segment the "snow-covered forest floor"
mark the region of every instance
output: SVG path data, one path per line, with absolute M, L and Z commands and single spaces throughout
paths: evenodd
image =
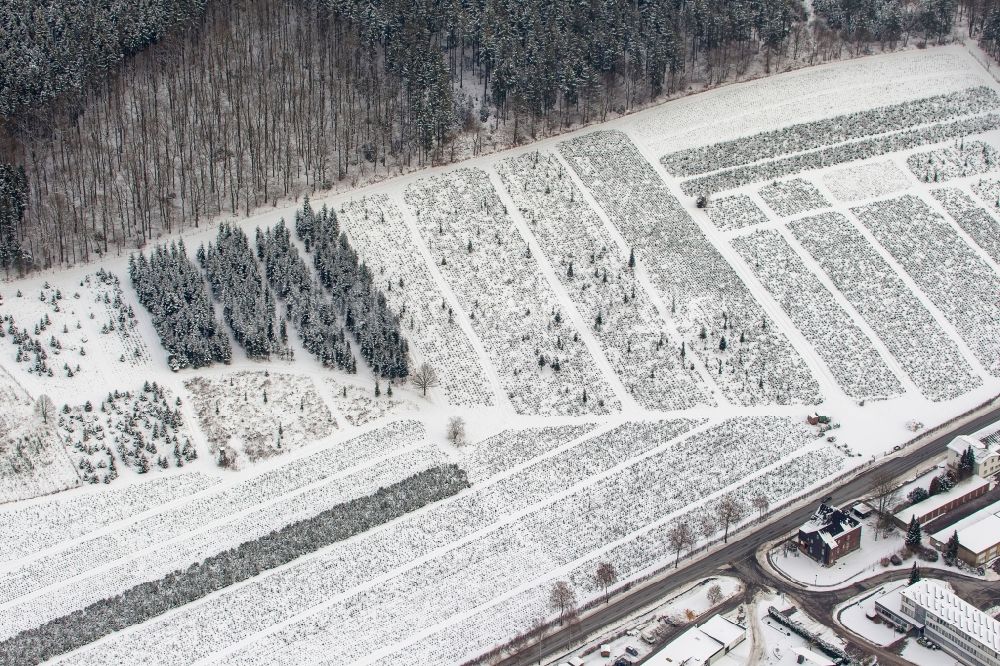
M 911 421 L 932 428 L 1000 393 L 1000 220 L 995 150 L 1000 148 L 1000 85 L 963 47 L 948 46 L 827 64 L 691 96 L 554 139 L 310 201 L 329 206 L 384 293 L 409 343 L 411 371 L 428 362 L 440 380 L 425 392 L 411 381 L 377 381 L 350 339 L 359 364 L 356 375 L 321 365 L 288 322 L 287 354 L 249 359 L 215 309 L 232 347 L 232 362 L 172 372 L 156 331 L 129 278 L 128 257 L 0 284 L 0 642 L 253 540 L 280 539 L 282 528 L 449 464 L 462 468 L 471 486 L 342 539 L 306 547 L 303 555 L 82 646 L 55 661 L 74 664 L 455 663 L 474 657 L 552 615 L 548 595 L 554 581 L 569 581 L 581 604 L 604 593 L 594 576 L 600 562 L 612 563 L 621 584 L 671 562 L 670 531 L 685 521 L 694 533 L 680 560 L 723 535 L 720 507 L 732 499 L 742 510 L 730 532 L 855 467 L 873 462 L 915 436 Z M 230 222 L 247 232 L 295 222 L 296 205 Z M 189 256 L 216 237 L 216 226 L 183 236 Z M 689 192 L 706 183 L 730 183 L 700 209 Z M 827 432 L 805 423 L 812 413 L 829 414 L 835 427 Z M 465 443 L 447 435 L 450 418 L 465 420 Z M 861 113 L 859 122 L 785 128 Z M 220 447 L 238 456 L 227 469 L 217 465 Z M 311 271 L 313 252 L 294 239 Z

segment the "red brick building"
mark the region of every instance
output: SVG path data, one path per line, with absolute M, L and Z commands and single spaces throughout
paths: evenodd
M 797 546 L 805 554 L 826 566 L 831 566 L 841 557 L 860 548 L 862 523 L 847 512 L 833 506 L 822 503 L 810 521 L 800 527 L 797 540 Z

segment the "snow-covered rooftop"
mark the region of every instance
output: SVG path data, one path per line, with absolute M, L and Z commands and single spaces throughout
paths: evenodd
M 973 434 L 972 437 L 988 446 L 992 444 L 1000 444 L 1000 421 L 997 421 L 981 429 Z
M 972 435 L 959 435 L 948 444 L 948 448 L 959 456 L 971 447 L 978 463 L 988 456 L 1000 453 L 1000 427 L 996 424 L 989 429 Z
M 952 525 L 932 535 L 932 539 L 944 543 L 957 531 L 960 543 L 971 551 L 978 553 L 983 551 L 1000 541 L 1000 502 L 995 502 L 972 514 Z
M 974 476 L 958 483 L 951 489 L 945 492 L 934 495 L 916 504 L 910 506 L 896 513 L 894 517 L 908 525 L 913 515 L 922 516 L 942 507 L 957 498 L 990 484 L 989 480 Z
M 740 626 L 728 620 L 720 615 L 716 615 L 700 626 L 701 631 L 725 646 L 730 646 L 742 639 L 745 635 L 745 630 Z
M 692 627 L 680 635 L 663 649 L 645 662 L 650 666 L 677 666 L 681 664 L 695 666 L 708 663 L 711 658 L 724 649 L 723 644 L 710 636 L 697 627 Z
M 970 639 L 978 642 L 994 651 L 1000 651 L 1000 621 L 996 620 L 951 592 L 928 580 L 922 580 L 905 588 L 901 594 L 944 622 L 958 629 Z

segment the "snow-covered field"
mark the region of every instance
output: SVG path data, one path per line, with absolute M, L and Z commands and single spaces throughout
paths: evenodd
M 426 361 L 438 375 L 425 392 L 411 381 L 377 382 L 351 339 L 359 367 L 356 375 L 325 367 L 289 332 L 290 356 L 251 360 L 234 340 L 232 363 L 171 372 L 150 318 L 129 281 L 126 257 L 0 285 L 0 651 L 19 632 L 96 612 L 90 603 L 184 576 L 192 565 L 250 542 L 281 539 L 285 527 L 452 463 L 463 470 L 471 487 L 229 585 L 150 619 L 89 641 L 55 661 L 74 664 L 455 663 L 479 655 L 554 613 L 547 600 L 554 581 L 568 581 L 582 604 L 604 593 L 593 577 L 599 563 L 610 562 L 622 584 L 673 562 L 669 531 L 686 521 L 696 536 L 680 554 L 682 563 L 722 537 L 718 506 L 731 497 L 744 509 L 740 524 L 756 522 L 760 498 L 772 510 L 912 438 L 908 420 L 937 425 L 1000 393 L 1000 183 L 983 172 L 995 168 L 997 84 L 961 47 L 945 47 L 834 63 L 694 95 L 608 123 L 500 154 L 399 178 L 352 193 L 311 200 L 330 207 L 399 321 L 415 368 Z M 249 233 L 296 217 L 291 204 L 235 223 Z M 816 410 L 837 422 L 835 447 L 804 419 Z M 210 225 L 184 238 L 189 253 L 216 237 Z M 446 425 L 455 416 L 464 419 L 466 438 L 448 436 Z M 218 466 L 219 450 L 237 450 L 237 465 Z M 698 208 L 694 194 L 711 189 L 707 209 Z

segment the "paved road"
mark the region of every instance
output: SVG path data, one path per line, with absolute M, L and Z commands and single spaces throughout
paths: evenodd
M 534 645 L 497 663 L 503 666 L 524 666 L 541 663 L 539 655 L 557 655 L 567 652 L 582 637 L 623 619 L 669 594 L 673 589 L 716 573 L 725 563 L 737 563 L 753 555 L 762 544 L 785 535 L 807 520 L 815 508 L 811 501 L 802 508 L 748 533 L 737 534 L 733 541 L 715 553 L 645 586 L 629 590 L 614 598 L 603 608 L 582 619 L 575 626 L 559 628 L 543 638 L 542 646 Z M 957 435 L 972 433 L 1000 419 L 1000 407 L 961 426 L 942 431 L 937 437 L 923 445 L 862 472 L 856 477 L 834 488 L 823 488 L 812 495 L 816 501 L 831 496 L 834 503 L 841 503 L 865 495 L 873 485 L 875 478 L 886 473 L 897 476 L 944 452 L 949 442 Z
M 787 583 L 778 577 L 772 576 L 762 567 L 755 557 L 751 556 L 735 564 L 734 568 L 739 576 L 752 580 L 767 580 L 768 585 L 779 590 L 793 600 L 797 608 L 821 623 L 837 629 L 837 633 L 847 641 L 849 654 L 866 654 L 876 656 L 880 664 L 887 666 L 910 666 L 911 662 L 905 660 L 893 651 L 871 643 L 862 637 L 839 629 L 833 612 L 836 606 L 867 591 L 877 588 L 887 582 L 907 579 L 911 572 L 907 569 L 890 571 L 881 573 L 843 588 L 824 590 L 803 590 Z M 932 571 L 924 569 L 921 574 L 948 582 L 959 596 L 979 607 L 990 607 L 1000 602 L 1000 582 L 988 582 L 978 578 L 966 576 L 952 571 L 937 569 Z

